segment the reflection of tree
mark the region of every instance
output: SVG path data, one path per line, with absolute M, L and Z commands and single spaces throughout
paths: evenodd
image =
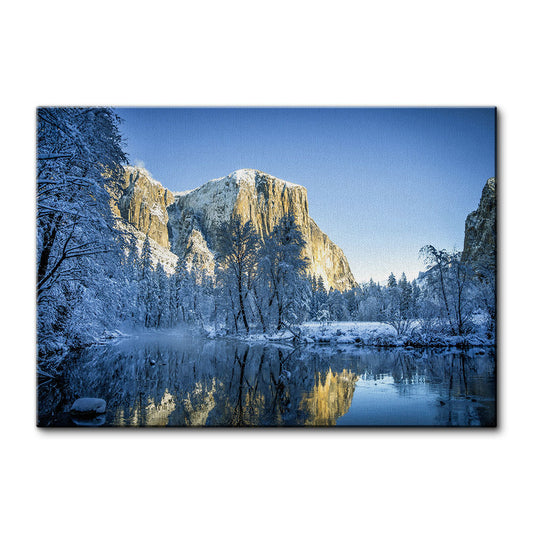
M 265 397 L 260 388 L 260 378 L 262 374 L 265 357 L 265 353 L 262 349 L 257 368 L 253 367 L 254 354 L 250 346 L 246 346 L 241 356 L 239 346 L 236 346 L 228 393 L 227 403 L 231 411 L 229 425 L 236 426 L 253 426 L 260 425 L 263 418 L 265 403 Z M 236 395 L 236 399 L 232 399 Z
M 479 425 L 490 426 L 495 424 L 495 414 L 492 405 L 488 406 L 483 402 L 484 397 L 490 399 L 492 404 L 495 392 L 493 382 L 489 380 L 480 381 L 472 378 L 484 371 L 484 366 L 487 362 L 485 358 L 478 358 L 468 357 L 463 352 L 440 356 L 440 364 L 437 372 L 442 378 L 442 383 L 447 384 L 446 391 L 439 400 L 441 405 L 439 416 L 439 424 L 454 425 Z M 431 370 L 436 371 L 434 363 Z
M 291 347 L 251 345 L 229 342 L 186 340 L 156 340 L 142 337 L 117 344 L 87 350 L 65 370 L 65 383 L 50 384 L 39 389 L 40 410 L 49 413 L 52 421 L 69 408 L 76 397 L 84 396 L 105 398 L 108 406 L 107 421 L 115 425 L 233 425 L 246 426 L 269 425 L 333 425 L 351 406 L 357 380 L 391 379 L 398 394 L 406 398 L 413 392 L 412 384 L 420 384 L 420 390 L 435 402 L 440 424 L 490 424 L 494 419 L 494 358 L 447 349 L 435 350 L 373 349 L 367 348 L 310 346 L 295 350 Z
M 285 369 L 284 366 L 288 359 L 294 352 L 294 351 L 285 356 L 279 348 L 277 351 L 277 358 L 273 358 L 272 364 L 272 368 L 270 372 L 270 388 L 272 395 L 272 405 L 271 410 L 272 414 L 272 418 L 278 424 L 282 424 L 285 415 L 290 407 L 290 391 L 288 385 L 289 380 L 292 375 L 289 370 Z
M 245 373 L 246 364 L 249 352 L 249 347 L 247 347 L 241 360 L 239 356 L 237 347 L 235 351 L 235 361 L 239 368 L 239 379 L 237 401 L 232 416 L 231 425 L 238 426 L 246 425 L 245 421 L 243 400 L 245 380 L 246 382 Z M 252 387 L 247 382 L 248 388 Z
M 236 397 L 231 416 L 231 425 L 237 426 L 260 425 L 266 421 L 270 424 L 280 425 L 284 423 L 285 417 L 291 407 L 290 399 L 289 380 L 292 373 L 284 367 L 295 349 L 287 354 L 279 348 L 273 353 L 268 353 L 269 349 L 263 346 L 260 350 L 259 364 L 255 368 L 250 359 L 254 359 L 249 346 L 245 350 L 243 357 L 239 356 L 239 351 L 236 347 L 231 383 L 236 377 Z
M 392 359 L 392 368 L 391 373 L 393 378 L 396 383 L 413 383 L 418 381 L 418 367 L 416 359 L 411 353 L 404 351 L 396 351 Z

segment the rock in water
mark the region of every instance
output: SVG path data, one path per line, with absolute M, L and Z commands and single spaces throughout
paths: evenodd
M 73 404 L 70 410 L 71 414 L 80 417 L 93 417 L 102 414 L 106 412 L 106 401 L 102 399 L 98 398 L 78 398 Z

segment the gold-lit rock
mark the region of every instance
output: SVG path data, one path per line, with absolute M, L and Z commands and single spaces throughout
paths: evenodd
M 314 426 L 330 426 L 335 425 L 338 418 L 346 414 L 352 402 L 356 383 L 359 377 L 350 371 L 345 369 L 340 373 L 332 372 L 330 368 L 324 376 L 320 372 L 316 375 L 314 387 L 309 393 L 305 393 L 301 402 L 300 407 L 307 415 L 305 425 Z
M 205 426 L 209 415 L 216 403 L 214 397 L 216 390 L 216 381 L 214 377 L 209 388 L 201 383 L 196 383 L 193 391 L 187 394 L 183 402 L 185 413 L 185 425 L 192 426 Z
M 209 181 L 195 190 L 179 193 L 172 193 L 152 178 L 144 168 L 126 167 L 120 193 L 115 198 L 112 206 L 115 213 L 164 249 L 185 260 L 188 266 L 196 265 L 211 274 L 214 270 L 214 258 L 221 250 L 221 229 L 233 217 L 239 215 L 244 222 L 251 221 L 261 238 L 270 233 L 280 218 L 287 214 L 293 214 L 306 242 L 303 254 L 309 261 L 308 274 L 322 277 L 325 287 L 344 291 L 357 286 L 343 251 L 324 234 L 310 216 L 306 188 L 272 176 L 257 170 L 245 169 L 234 172 L 225 177 Z

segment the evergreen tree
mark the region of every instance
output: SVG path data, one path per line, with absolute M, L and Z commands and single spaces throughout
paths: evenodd
M 150 240 L 147 234 L 143 243 L 141 252 L 140 261 L 140 271 L 142 279 L 147 279 L 152 271 L 153 270 L 152 255 Z
M 403 272 L 398 283 L 388 283 L 383 292 L 383 300 L 382 321 L 394 327 L 398 335 L 402 335 L 409 332 L 415 318 L 411 298 L 411 286 Z
M 320 320 L 319 317 L 324 315 L 324 311 L 328 308 L 328 294 L 326 290 L 322 276 L 318 276 L 318 278 L 314 277 L 314 288 L 312 292 L 310 307 L 310 313 L 313 320 Z
M 345 321 L 349 319 L 348 311 L 346 307 L 346 303 L 345 299 L 340 291 L 336 290 L 331 290 L 328 295 L 328 299 L 330 314 L 333 320 L 340 321 Z
M 403 317 L 412 316 L 413 312 L 412 297 L 412 288 L 410 284 L 407 280 L 406 276 L 403 271 L 398 283 L 400 302 L 400 312 Z

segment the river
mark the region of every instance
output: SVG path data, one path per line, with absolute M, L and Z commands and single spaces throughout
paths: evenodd
M 190 335 L 157 333 L 133 336 L 112 344 L 93 346 L 69 357 L 60 380 L 43 382 L 38 389 L 38 426 L 319 426 L 494 426 L 496 422 L 495 349 L 414 349 L 319 345 L 299 347 L 269 344 L 248 344 L 233 340 L 208 340 Z M 78 397 L 99 397 L 107 401 L 107 413 L 91 420 L 78 420 L 67 412 Z

